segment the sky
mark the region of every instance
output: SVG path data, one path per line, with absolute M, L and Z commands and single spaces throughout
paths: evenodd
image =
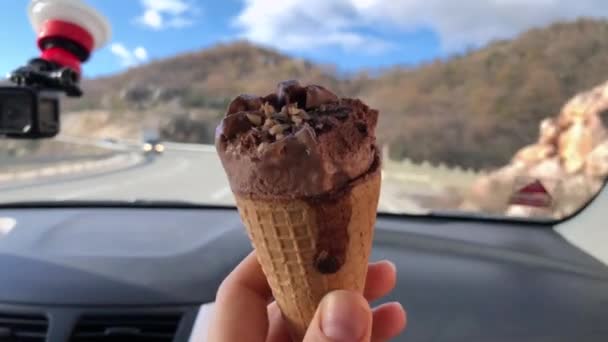
M 257 44 L 273 48 L 290 55 L 337 66 L 338 70 L 353 71 L 363 68 L 374 69 L 397 65 L 413 65 L 481 46 L 494 39 L 510 38 L 530 28 L 545 26 L 554 21 L 572 20 L 580 16 L 603 18 L 608 17 L 607 0 L 580 0 L 574 1 L 552 0 L 70 0 L 84 1 L 105 15 L 112 26 L 112 36 L 109 42 L 95 53 L 83 68 L 86 78 L 118 73 L 130 67 L 182 53 L 202 49 L 219 43 L 245 39 Z M 0 4 L 0 22 L 6 27 L 0 30 L 0 40 L 3 44 L 0 61 L 0 73 L 5 74 L 39 54 L 35 45 L 35 35 L 29 23 L 26 10 L 29 0 L 2 0 Z

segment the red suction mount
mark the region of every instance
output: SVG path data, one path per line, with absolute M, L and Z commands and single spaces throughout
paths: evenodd
M 111 32 L 107 19 L 87 4 L 80 0 L 32 0 L 29 6 L 28 11 L 31 23 L 38 37 L 38 45 L 41 51 L 41 58 L 47 61 L 55 63 L 63 67 L 68 67 L 81 75 L 81 64 L 87 61 L 94 50 L 103 46 L 109 39 Z

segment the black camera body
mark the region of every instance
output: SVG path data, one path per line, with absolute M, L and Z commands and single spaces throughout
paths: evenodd
M 9 80 L 15 85 L 0 87 L 0 134 L 10 138 L 37 139 L 54 137 L 60 132 L 60 97 L 64 94 L 75 97 L 81 96 L 82 92 L 78 86 L 79 76 L 73 69 L 64 67 L 58 64 L 39 58 L 31 60 L 27 65 L 14 71 L 9 76 Z
M 49 138 L 56 136 L 59 132 L 60 126 L 60 103 L 59 94 L 55 92 L 42 91 L 29 87 L 12 87 L 0 87 L 0 134 L 10 138 L 34 139 Z

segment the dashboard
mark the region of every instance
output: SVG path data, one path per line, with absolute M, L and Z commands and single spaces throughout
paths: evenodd
M 204 341 L 204 334 L 193 328 L 201 312 L 201 305 L 213 302 L 218 285 L 234 266 L 252 250 L 236 210 L 227 208 L 107 207 L 40 208 L 0 208 L 0 218 L 10 218 L 15 226 L 0 231 L 0 341 L 51 342 L 74 341 Z M 372 260 L 389 259 L 396 263 L 399 277 L 397 287 L 384 301 L 399 300 L 408 312 L 408 329 L 397 341 L 608 341 L 608 267 L 566 240 L 547 223 L 515 222 L 451 218 L 380 215 L 377 222 L 372 255 Z

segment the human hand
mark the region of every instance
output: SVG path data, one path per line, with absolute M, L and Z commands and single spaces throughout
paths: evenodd
M 368 303 L 386 295 L 393 289 L 396 283 L 396 270 L 393 264 L 387 261 L 370 264 L 363 296 L 352 291 L 339 290 L 328 293 L 322 300 L 304 338 L 304 342 L 366 342 L 370 341 L 377 342 L 389 340 L 402 332 L 406 324 L 406 313 L 400 304 L 395 302 L 383 304 L 372 310 Z M 272 292 L 253 251 L 233 271 L 223 282 L 218 291 L 215 306 L 215 314 L 210 326 L 208 342 L 238 342 L 242 341 L 261 342 L 290 342 L 287 326 L 276 303 L 272 299 Z

